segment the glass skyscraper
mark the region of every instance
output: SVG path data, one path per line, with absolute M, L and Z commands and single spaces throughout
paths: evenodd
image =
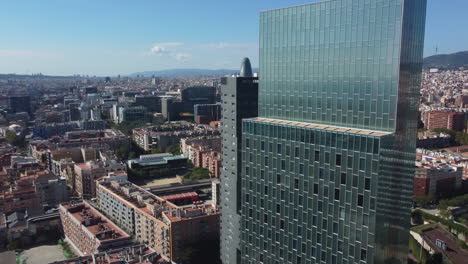
M 245 119 L 242 124 L 242 146 L 240 252 L 240 263 L 406 263 L 408 244 L 414 168 L 418 102 L 421 73 L 425 22 L 426 0 L 335 0 L 262 12 L 260 16 L 259 118 Z

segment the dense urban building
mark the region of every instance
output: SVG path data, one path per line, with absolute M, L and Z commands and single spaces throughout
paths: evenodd
M 137 159 L 131 159 L 127 161 L 128 168 L 133 169 L 145 171 L 152 170 L 165 169 L 169 169 L 175 173 L 187 170 L 187 158 L 182 155 L 174 155 L 170 153 L 161 153 L 159 154 L 152 154 L 142 155 Z
M 80 256 L 84 256 L 115 248 L 121 248 L 130 244 L 131 242 L 131 236 L 118 227 L 103 215 L 87 203 L 88 202 L 73 202 L 61 204 L 59 208 L 60 216 L 63 228 L 63 232 L 69 243 L 73 244 L 74 249 L 77 250 Z
M 58 235 L 61 228 L 60 219 L 58 209 L 55 208 L 46 210 L 41 206 L 4 213 L 0 213 L 0 245 L 14 241 L 18 241 L 23 244 L 30 245 L 37 241 L 41 237 L 43 238 L 49 235 Z M 2 229 L 4 229 L 4 234 L 2 234 Z
M 65 260 L 61 261 L 57 261 L 49 263 L 50 264 L 113 264 L 117 263 L 122 264 L 170 264 L 170 262 L 164 258 L 152 249 L 144 245 L 137 245 L 121 248 L 108 250 L 108 251 L 98 253 Z
M 236 77 L 222 77 L 221 82 L 222 118 L 221 122 L 222 138 L 222 168 L 220 174 L 220 202 L 222 210 L 221 243 L 221 256 L 223 263 L 239 263 L 240 259 L 240 221 L 241 199 L 240 195 L 241 189 L 241 182 L 242 154 L 241 150 L 242 142 L 242 119 L 254 117 L 258 116 L 258 78 L 253 76 L 249 59 L 245 57 L 241 64 L 241 69 L 240 76 Z
M 216 136 L 214 137 L 187 138 L 185 138 L 180 140 L 181 144 L 181 151 L 185 157 L 192 162 L 195 167 L 207 168 L 212 176 L 219 178 L 220 174 L 221 162 L 221 136 Z
M 141 95 L 137 95 L 136 97 L 135 95 L 135 105 L 138 106 L 142 106 L 146 108 L 149 112 L 156 112 L 160 113 L 161 111 L 161 97 L 157 96 L 151 96 L 147 95 L 145 96 Z
M 171 191 L 175 197 L 157 196 L 129 182 L 123 181 L 100 181 L 97 186 L 98 202 L 101 210 L 113 220 L 134 236 L 138 242 L 146 244 L 168 259 L 177 262 L 182 256 L 185 247 L 192 247 L 201 242 L 207 243 L 218 238 L 219 234 L 219 212 L 217 207 L 202 201 L 196 193 Z M 167 200 L 175 198 L 179 205 Z
M 28 95 L 13 95 L 8 97 L 8 106 L 10 110 L 14 113 L 16 113 L 25 112 L 29 114 L 32 113 L 31 102 L 31 97 Z
M 118 116 L 117 123 L 128 122 L 139 121 L 143 121 L 147 120 L 148 116 L 147 115 L 147 111 L 146 107 L 142 106 L 135 106 L 131 107 L 119 107 L 118 110 Z
M 65 179 L 56 176 L 47 171 L 32 170 L 21 173 L 15 182 L 6 188 L 1 188 L 0 197 L 0 207 L 2 212 L 9 212 L 33 208 L 43 205 L 54 206 L 58 205 L 60 203 L 68 201 L 68 193 Z
M 423 117 L 424 127 L 429 130 L 438 129 L 446 129 L 458 131 L 463 131 L 465 124 L 465 113 L 459 112 L 449 111 L 435 110 L 430 111 L 423 112 Z
M 126 172 L 126 166 L 122 162 L 110 161 L 89 161 L 85 163 L 76 164 L 74 165 L 75 181 L 75 185 L 74 183 L 76 193 L 81 197 L 88 199 L 92 198 L 96 196 L 96 180 L 107 175 L 110 172 Z
M 208 124 L 213 121 L 219 121 L 221 118 L 221 104 L 196 104 L 198 105 L 194 105 L 194 121 L 198 124 Z
M 413 192 L 415 196 L 424 196 L 443 197 L 447 197 L 456 192 L 461 190 L 462 186 L 462 179 L 463 169 L 455 166 L 445 165 L 433 166 L 429 164 L 418 164 L 415 175 L 414 183 Z
M 304 263 L 407 263 L 407 258 L 412 198 L 419 92 L 422 64 L 426 4 L 426 0 L 352 1 L 329 1 L 262 12 L 260 16 L 259 118 L 243 119 L 242 136 L 241 209 L 240 229 L 233 230 L 232 236 L 239 237 L 240 246 L 235 254 L 233 244 L 229 250 L 233 257 L 227 255 L 227 248 L 222 251 L 224 263 L 274 263 L 281 262 Z M 235 183 L 226 192 L 238 194 Z
M 204 136 L 219 135 L 219 131 L 217 129 L 204 125 L 197 126 L 191 123 L 182 121 L 178 122 L 172 122 L 158 126 L 135 129 L 132 132 L 133 139 L 137 145 L 146 151 L 158 148 L 158 149 L 163 150 L 172 145 L 179 145 L 180 139 L 184 138 Z

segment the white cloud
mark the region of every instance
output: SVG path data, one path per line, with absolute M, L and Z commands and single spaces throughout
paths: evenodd
M 173 56 L 176 60 L 184 62 L 190 60 L 192 58 L 192 54 L 188 53 L 176 53 L 174 54 L 173 55 Z
M 150 55 L 161 55 L 169 53 L 171 48 L 176 47 L 182 46 L 185 44 L 181 42 L 166 42 L 164 43 L 159 43 L 152 46 L 150 50 Z
M 214 43 L 202 44 L 201 47 L 206 48 L 214 48 L 218 49 L 231 48 L 248 48 L 257 47 L 257 44 L 253 43 L 235 43 L 221 42 L 217 42 L 219 43 Z

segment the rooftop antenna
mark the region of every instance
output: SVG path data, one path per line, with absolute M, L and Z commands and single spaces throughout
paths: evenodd
M 439 54 L 438 53 L 438 45 L 436 45 L 435 51 L 435 55 Z

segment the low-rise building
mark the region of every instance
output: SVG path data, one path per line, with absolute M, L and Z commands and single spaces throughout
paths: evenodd
M 217 129 L 204 125 L 196 125 L 183 121 L 179 122 L 174 122 L 160 126 L 143 128 L 139 129 L 134 129 L 132 137 L 137 144 L 146 151 L 157 148 L 164 150 L 167 146 L 176 145 L 180 144 L 180 139 L 184 138 L 206 136 L 214 136 L 219 135 L 219 131 Z
M 154 154 L 142 155 L 137 159 L 132 159 L 127 161 L 129 169 L 145 170 L 164 169 L 170 169 L 177 173 L 179 171 L 184 171 L 187 167 L 187 158 L 182 155 L 174 155 L 170 153 L 162 153 L 158 154 Z
M 434 196 L 445 196 L 455 192 L 456 191 L 461 189 L 462 185 L 462 168 L 447 165 L 439 166 L 426 165 L 418 164 L 415 175 L 414 184 L 414 195 L 419 196 L 425 196 L 429 195 Z
M 87 203 L 83 201 L 84 202 L 73 202 L 60 205 L 59 210 L 64 233 L 66 238 L 78 252 L 82 256 L 99 253 L 98 252 L 110 249 L 123 247 L 131 243 L 131 237 L 125 232 Z
M 120 264 L 171 264 L 171 262 L 164 258 L 152 249 L 145 245 L 136 245 L 117 249 L 113 249 L 103 252 L 84 256 L 50 263 L 49 264 L 115 264 L 119 263 Z
M 192 191 L 179 192 L 175 190 L 161 197 L 153 194 L 127 181 L 100 181 L 97 186 L 97 197 L 99 205 L 102 211 L 117 223 L 134 235 L 138 242 L 147 244 L 159 253 L 173 261 L 176 261 L 181 258 L 185 247 L 212 240 L 219 239 L 219 211 L 217 207 L 200 199 L 198 195 Z M 172 203 L 173 198 L 177 200 L 179 206 Z
M 57 239 L 60 235 L 59 231 L 61 227 L 59 214 L 57 208 L 45 210 L 43 207 L 32 207 L 34 208 L 25 209 L 3 214 L 5 226 L 5 238 L 7 242 L 17 241 L 24 245 L 30 245 L 36 241 L 39 237 L 43 237 Z M 2 238 L 0 235 L 0 241 Z M 1 214 L 0 218 L 2 218 Z

